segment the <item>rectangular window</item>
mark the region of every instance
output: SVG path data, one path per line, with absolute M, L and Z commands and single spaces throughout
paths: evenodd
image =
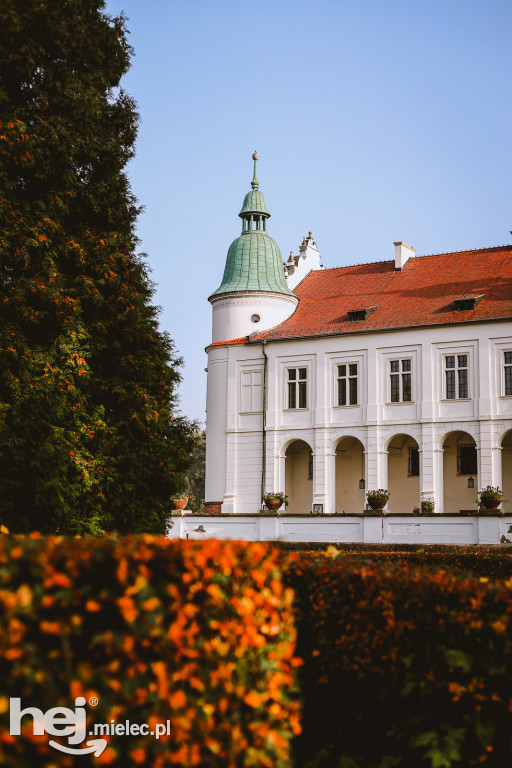
M 358 363 L 344 364 L 337 366 L 338 372 L 337 376 L 338 386 L 338 406 L 353 405 L 357 405 L 358 400 L 357 395 Z
M 457 445 L 457 471 L 459 475 L 477 475 L 477 455 L 476 446 L 472 445 Z
M 390 361 L 390 394 L 392 403 L 399 402 L 412 402 L 412 363 L 411 359 L 405 359 L 403 360 L 394 360 Z
M 446 399 L 466 399 L 469 397 L 468 380 L 468 354 L 461 355 L 447 355 L 445 358 L 445 373 Z
M 512 395 L 512 351 L 504 351 L 504 395 Z
M 307 368 L 296 368 L 294 369 L 288 369 L 288 409 L 305 409 L 307 406 Z
M 241 378 L 241 413 L 248 413 L 261 412 L 262 408 L 263 375 L 263 371 L 242 371 Z
M 419 465 L 419 449 L 411 447 L 409 449 L 408 475 L 409 476 L 419 476 L 420 472 Z

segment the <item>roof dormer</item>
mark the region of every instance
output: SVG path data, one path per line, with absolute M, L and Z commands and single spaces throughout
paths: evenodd
M 466 294 L 454 300 L 454 303 L 457 311 L 474 310 L 482 300 L 485 296 L 485 294 L 475 295 L 470 294 Z
M 364 321 L 379 307 L 375 306 L 353 310 L 349 310 L 347 314 L 351 322 L 360 321 Z

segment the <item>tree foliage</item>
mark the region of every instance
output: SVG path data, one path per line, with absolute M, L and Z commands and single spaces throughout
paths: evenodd
M 185 478 L 184 489 L 188 495 L 188 501 L 187 508 L 196 513 L 204 513 L 205 491 L 205 471 L 206 449 L 206 433 L 203 429 L 202 431 L 195 431 L 193 437 L 193 446 L 191 456 L 192 464 Z
M 133 154 L 138 120 L 133 101 L 118 86 L 129 65 L 130 54 L 124 17 L 110 18 L 104 11 L 104 0 L 3 0 L 0 9 L 0 517 L 10 530 L 99 534 L 104 530 L 164 532 L 170 496 L 181 483 L 189 463 L 191 425 L 184 419 L 174 417 L 180 361 L 169 336 L 158 331 L 157 310 L 151 303 L 153 290 L 143 258 L 136 255 L 135 221 L 139 210 L 123 169 Z

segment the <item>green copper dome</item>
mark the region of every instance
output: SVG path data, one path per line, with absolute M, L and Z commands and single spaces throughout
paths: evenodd
M 252 291 L 275 292 L 294 296 L 293 292 L 288 287 L 286 283 L 281 252 L 276 242 L 267 234 L 266 223 L 270 215 L 266 206 L 265 198 L 258 188 L 259 184 L 256 175 L 256 162 L 259 155 L 253 153 L 254 173 L 251 190 L 245 197 L 240 216 L 243 222 L 243 230 L 240 236 L 234 240 L 228 251 L 222 283 L 210 298 L 226 293 L 244 291 Z
M 281 253 L 277 243 L 265 232 L 249 231 L 234 240 L 228 251 L 223 279 L 220 287 L 212 294 L 213 296 L 234 291 L 269 291 L 293 295 L 291 290 L 287 287 L 285 279 Z
M 262 213 L 266 214 L 270 217 L 264 196 L 259 190 L 252 190 L 246 194 L 244 199 L 242 208 L 239 214 L 240 218 L 245 213 Z

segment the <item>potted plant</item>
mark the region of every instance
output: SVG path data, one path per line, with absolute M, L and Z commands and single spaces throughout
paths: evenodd
M 429 515 L 434 514 L 434 510 L 435 504 L 432 499 L 423 499 L 421 502 L 421 514 L 425 515 Z
M 189 498 L 187 493 L 182 489 L 171 498 L 171 502 L 172 502 L 175 510 L 181 511 L 185 509 Z
M 478 502 L 480 510 L 497 510 L 503 500 L 503 491 L 498 487 L 488 486 L 482 489 L 478 493 L 479 497 Z
M 388 500 L 390 495 L 388 491 L 384 489 L 379 489 L 375 490 L 369 490 L 367 493 L 367 501 L 372 510 L 378 511 L 382 511 Z
M 271 511 L 277 511 L 281 507 L 283 503 L 287 506 L 288 504 L 288 499 L 287 495 L 281 492 L 267 492 L 262 496 L 262 500 L 267 508 Z

